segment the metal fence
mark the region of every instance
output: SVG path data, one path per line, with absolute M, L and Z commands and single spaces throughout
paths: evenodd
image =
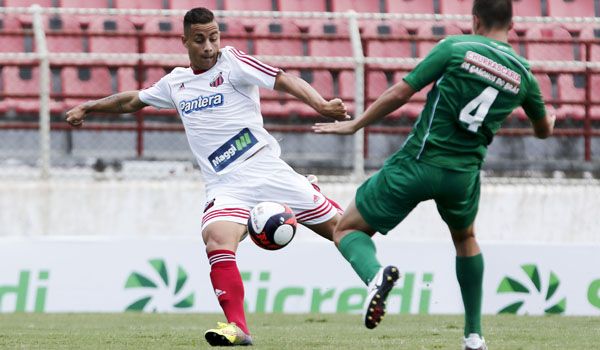
M 0 105 L 0 178 L 65 178 L 71 176 L 99 178 L 148 178 L 198 175 L 182 127 L 175 113 L 148 109 L 132 115 L 110 116 L 91 116 L 83 130 L 72 130 L 62 121 L 66 110 L 85 100 L 149 86 L 172 68 L 190 64 L 180 40 L 184 11 L 44 8 L 34 6 L 30 8 L 1 8 L 0 47 L 1 82 Z M 222 35 L 222 45 L 232 45 L 306 80 L 327 98 L 341 97 L 356 117 L 385 90 L 413 68 L 435 43 L 446 35 L 469 33 L 470 16 L 434 15 L 292 12 L 258 12 L 216 11 Z M 486 170 L 494 174 L 552 176 L 556 171 L 600 177 L 600 99 L 594 96 L 595 87 L 600 87 L 599 40 L 600 19 L 594 18 L 517 18 L 510 40 L 516 50 L 529 58 L 551 111 L 559 116 L 555 138 L 543 141 L 535 140 L 523 111 L 516 111 L 509 119 L 490 148 Z M 399 148 L 419 114 L 426 94 L 425 88 L 408 104 L 382 121 L 351 137 L 312 134 L 309 127 L 315 122 L 325 120 L 299 102 L 276 92 L 262 91 L 262 108 L 266 126 L 281 142 L 284 159 L 301 171 L 363 178 L 365 172 L 378 168 L 385 158 Z

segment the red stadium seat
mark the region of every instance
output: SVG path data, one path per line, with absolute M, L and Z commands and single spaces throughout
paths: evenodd
M 163 9 L 163 0 L 113 0 L 114 7 L 118 9 Z
M 207 8 L 211 10 L 222 10 L 222 8 L 218 8 L 219 1 L 215 0 L 170 0 L 170 8 L 172 9 L 189 10 L 193 8 L 199 7 L 203 7 Z
M 542 11 L 541 0 L 513 0 L 513 16 L 524 16 L 537 17 L 542 16 Z
M 285 0 L 279 0 L 278 7 L 279 11 L 308 11 L 325 12 L 327 11 L 326 4 L 326 0 L 297 0 L 293 1 Z
M 363 37 L 366 42 L 366 46 L 365 55 L 373 57 L 411 57 L 411 46 L 409 40 L 390 40 L 390 38 L 407 37 L 409 36 L 408 30 L 399 23 L 395 22 L 374 22 L 370 21 L 363 24 Z
M 110 94 L 118 92 L 118 87 L 113 85 L 113 80 L 110 72 L 108 68 L 104 67 L 80 68 L 76 67 L 64 67 L 61 74 L 63 86 L 63 93 L 68 96 L 71 95 L 88 95 L 91 97 L 103 97 Z
M 254 0 L 250 1 L 246 0 L 224 0 L 224 5 L 225 3 L 224 10 L 236 10 L 259 11 L 275 11 L 279 9 L 273 8 L 273 4 L 272 0 Z
M 325 22 L 319 21 L 314 21 L 309 27 L 309 54 L 313 56 L 340 56 L 349 57 L 353 55 L 352 49 L 350 41 L 347 23 L 342 21 L 329 21 Z
M 300 38 L 300 29 L 290 20 L 277 20 L 279 21 L 263 22 L 259 23 L 254 29 L 254 35 L 264 37 L 255 39 L 255 55 L 275 55 L 298 56 L 304 55 L 302 41 Z M 281 39 L 282 36 L 292 36 L 297 38 Z
M 440 0 L 440 14 L 459 14 L 468 15 L 472 13 L 472 9 L 473 1 L 471 0 Z
M 53 16 L 45 19 L 44 23 L 46 34 L 47 47 L 50 52 L 84 52 L 84 34 L 81 28 L 79 21 L 75 18 L 71 16 Z
M 572 43 L 559 43 L 555 44 L 551 42 L 543 43 L 527 43 L 527 58 L 530 60 L 564 60 L 571 61 L 575 59 L 573 47 Z M 556 26 L 550 27 L 533 27 L 526 32 L 526 38 L 531 39 L 537 39 L 550 40 L 554 39 L 565 40 L 572 40 L 570 33 L 564 28 Z
M 548 16 L 555 17 L 593 17 L 597 14 L 595 7 L 594 0 L 547 0 Z
M 344 102 L 350 114 L 354 113 L 355 85 L 355 75 L 354 71 L 340 71 L 337 77 L 337 84 L 338 90 L 337 92 L 339 96 Z
M 180 53 L 183 54 L 187 52 L 181 41 L 181 36 L 183 33 L 182 25 L 180 20 L 173 17 L 160 17 L 151 19 L 144 25 L 145 53 L 151 53 L 174 54 Z
M 600 27 L 590 26 L 586 26 L 581 30 L 580 35 L 580 39 L 588 41 L 594 41 L 596 42 L 590 45 L 591 50 L 590 55 L 591 53 L 591 61 L 600 61 L 600 43 L 598 43 L 598 39 L 600 39 Z M 584 47 L 581 51 L 582 58 L 585 58 L 586 52 Z
M 585 102 L 585 75 L 560 74 L 558 78 L 558 93 L 561 100 L 580 102 Z M 557 112 L 559 117 L 580 120 L 585 117 L 585 107 L 582 105 L 578 105 L 562 104 Z
M 417 33 L 417 37 L 422 38 L 435 38 L 437 41 L 421 41 L 417 43 L 417 47 L 418 57 L 425 57 L 429 52 L 438 42 L 444 38 L 449 35 L 458 35 L 463 34 L 460 28 L 455 25 L 451 24 L 447 24 L 436 22 L 431 23 L 424 23 L 418 28 Z
M 383 12 L 380 6 L 380 1 L 350 0 L 332 0 L 332 10 L 336 12 L 345 12 L 349 10 L 353 10 L 357 12 L 368 12 L 372 13 L 377 12 Z
M 242 51 L 246 52 L 250 52 L 249 47 L 249 40 L 248 34 L 244 26 L 240 21 L 233 18 L 219 18 L 218 21 L 221 34 L 221 47 L 228 46 L 232 46 Z
M 26 67 L 6 66 L 1 69 L 2 81 L 4 82 L 3 93 L 9 95 L 4 100 L 4 107 L 14 109 L 18 112 L 22 112 L 29 113 L 38 111 L 40 104 L 39 97 L 26 96 L 29 95 L 36 95 L 39 90 L 39 68 L 35 67 Z M 50 99 L 50 111 L 53 113 L 61 113 L 64 109 L 63 102 L 59 102 L 54 99 Z
M 24 38 L 23 31 L 21 23 L 16 16 L 8 15 L 0 15 L 0 23 L 2 24 L 0 27 L 0 42 L 2 43 L 0 46 L 0 52 L 24 52 Z
M 387 7 L 387 11 L 391 13 L 428 14 L 434 14 L 434 0 L 386 0 Z
M 104 17 L 100 16 L 93 19 L 89 26 L 88 32 L 90 36 L 89 42 L 90 52 L 95 53 L 138 53 L 138 40 L 136 36 L 136 30 L 133 24 L 124 18 L 115 16 L 110 16 Z M 123 59 L 119 60 L 112 60 L 109 62 L 118 63 L 135 63 L 137 59 Z
M 594 92 L 600 91 L 600 75 L 595 74 L 591 76 L 591 102 L 594 103 L 590 108 L 591 112 L 591 118 L 596 121 L 600 120 L 600 94 Z
M 38 4 L 42 7 L 53 7 L 53 0 L 4 0 L 4 7 L 28 7 L 34 4 Z
M 548 74 L 542 73 L 536 73 L 534 75 L 537 81 L 540 88 L 540 90 L 545 101 L 553 100 L 558 98 L 558 96 L 554 95 L 553 94 L 552 82 Z
M 60 0 L 60 7 L 67 8 L 109 8 L 109 0 L 88 0 L 84 1 L 78 0 Z
M 388 80 L 384 71 L 371 71 L 367 73 L 367 79 L 366 96 L 369 103 L 373 101 L 379 97 L 391 84 L 388 84 Z

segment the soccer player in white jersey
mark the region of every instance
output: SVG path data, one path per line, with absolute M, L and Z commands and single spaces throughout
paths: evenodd
M 205 333 L 205 337 L 211 345 L 248 345 L 252 343 L 244 315 L 244 290 L 235 255 L 240 240 L 245 236 L 250 209 L 260 201 L 271 201 L 285 203 L 293 210 L 299 221 L 320 235 L 330 240 L 339 216 L 337 205 L 328 199 L 303 176 L 297 173 L 279 158 L 280 150 L 278 143 L 263 127 L 258 88 L 263 87 L 289 93 L 309 105 L 322 115 L 339 121 L 348 118 L 344 104 L 338 99 L 327 101 L 305 81 L 264 63 L 232 47 L 220 48 L 220 38 L 218 26 L 211 11 L 205 8 L 194 8 L 185 14 L 182 41 L 189 54 L 190 67 L 175 69 L 151 87 L 140 91 L 123 92 L 77 106 L 67 112 L 66 121 L 74 127 L 81 127 L 87 114 L 92 112 L 133 113 L 149 105 L 156 107 L 176 109 L 183 123 L 190 146 L 200 166 L 206 185 L 206 202 L 202 224 L 202 234 L 211 268 L 210 276 L 215 293 L 228 321 Z

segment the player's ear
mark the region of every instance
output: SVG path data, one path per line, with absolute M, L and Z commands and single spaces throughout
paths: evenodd
M 181 36 L 181 40 L 183 45 L 187 48 L 187 39 L 185 35 L 185 34 Z

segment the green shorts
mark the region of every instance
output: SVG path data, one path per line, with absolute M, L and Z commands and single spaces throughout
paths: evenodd
M 361 185 L 357 191 L 355 199 L 357 208 L 367 223 L 374 229 L 381 233 L 385 234 L 401 222 L 420 202 L 431 199 L 435 200 L 439 214 L 450 228 L 457 229 L 468 228 L 474 221 L 477 213 L 480 194 L 480 185 L 479 170 L 470 172 L 455 171 L 426 164 L 413 158 L 412 156 L 399 152 L 389 159 L 379 171 Z

